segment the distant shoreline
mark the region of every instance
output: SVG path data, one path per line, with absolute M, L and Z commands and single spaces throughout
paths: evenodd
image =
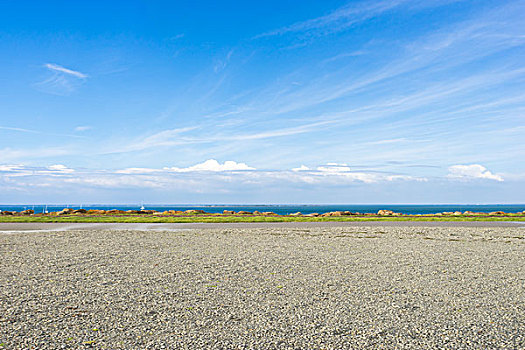
M 467 211 L 443 212 L 428 214 L 405 214 L 382 208 L 375 213 L 364 213 L 338 210 L 321 213 L 306 213 L 296 212 L 285 215 L 281 215 L 271 211 L 241 211 L 225 210 L 221 213 L 212 213 L 201 210 L 192 209 L 183 211 L 175 210 L 158 211 L 154 210 L 127 210 L 113 209 L 109 210 L 64 208 L 58 211 L 39 213 L 31 209 L 20 211 L 0 211 L 0 222 L 13 223 L 142 223 L 254 223 L 277 222 L 356 222 L 379 221 L 438 221 L 443 222 L 450 221 L 454 222 L 471 221 L 525 221 L 525 211 L 510 213 L 502 211 L 496 211 L 487 213 Z

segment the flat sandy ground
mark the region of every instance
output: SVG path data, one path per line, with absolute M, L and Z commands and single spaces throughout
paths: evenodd
M 202 348 L 225 349 L 344 349 L 348 348 L 473 349 L 525 349 L 525 230 L 522 226 L 504 227 L 398 226 L 328 226 L 304 225 L 228 227 L 158 230 L 118 230 L 114 227 L 66 230 L 52 232 L 16 231 L 0 235 L 0 349 L 53 349 L 62 348 L 155 349 Z

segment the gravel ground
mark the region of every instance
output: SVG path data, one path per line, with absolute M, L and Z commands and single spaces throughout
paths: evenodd
M 428 348 L 461 349 L 484 348 L 525 349 L 525 229 L 508 227 L 304 227 L 287 227 L 198 229 L 173 231 L 81 230 L 0 234 L 0 349 L 58 349 L 62 348 L 153 349 L 205 348 L 222 349 L 297 349 Z

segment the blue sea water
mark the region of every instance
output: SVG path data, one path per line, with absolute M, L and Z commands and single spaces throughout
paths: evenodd
M 482 212 L 503 211 L 508 213 L 512 213 L 525 211 L 525 204 L 499 205 L 389 205 L 385 204 L 369 205 L 355 205 L 351 204 L 345 205 L 166 205 L 144 204 L 145 209 L 158 211 L 200 209 L 210 213 L 222 213 L 223 210 L 244 211 L 271 211 L 276 213 L 282 215 L 298 212 L 305 214 L 314 213 L 323 213 L 333 211 L 347 211 L 365 213 L 377 213 L 378 210 L 385 209 L 405 214 L 429 214 L 448 211 L 465 211 Z M 138 210 L 141 205 L 79 205 L 40 205 L 0 205 L 0 210 L 5 211 L 21 211 L 27 209 L 33 209 L 36 213 L 40 213 L 47 209 L 50 212 L 55 211 L 59 211 L 66 207 L 77 209 L 81 208 L 88 209 L 99 209 L 108 210 L 112 209 L 127 210 Z

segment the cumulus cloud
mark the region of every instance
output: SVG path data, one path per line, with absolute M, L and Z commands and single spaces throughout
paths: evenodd
M 209 159 L 202 163 L 192 166 L 185 168 L 172 167 L 163 169 L 168 170 L 174 172 L 194 172 L 209 171 L 213 172 L 232 171 L 236 171 L 255 170 L 255 168 L 251 167 L 244 163 L 238 163 L 234 161 L 226 161 L 221 165 L 217 160 L 213 159 Z
M 453 165 L 448 168 L 449 172 L 450 173 L 446 176 L 450 178 L 473 179 L 484 179 L 493 180 L 501 182 L 505 180 L 500 175 L 494 174 L 488 170 L 484 166 L 477 164 L 472 164 L 470 165 Z
M 304 165 L 301 165 L 301 166 L 297 168 L 293 168 L 292 171 L 297 172 L 302 171 L 306 171 L 310 170 L 310 168 Z
M 140 174 L 163 173 L 180 173 L 203 172 L 219 172 L 238 171 L 255 170 L 255 168 L 251 167 L 244 163 L 238 163 L 234 161 L 226 161 L 222 164 L 213 158 L 201 163 L 184 168 L 174 167 L 165 167 L 161 169 L 151 168 L 141 168 L 137 167 L 118 170 L 114 173 L 121 174 Z
M 228 161 L 221 163 L 214 159 L 210 159 L 204 162 L 184 168 L 142 168 L 136 167 L 117 170 L 97 169 L 74 169 L 62 164 L 55 164 L 47 166 L 5 165 L 0 165 L 0 190 L 9 188 L 18 188 L 22 191 L 27 188 L 40 187 L 52 188 L 57 191 L 78 191 L 88 188 L 137 189 L 179 190 L 194 193 L 221 193 L 242 191 L 248 189 L 277 188 L 289 186 L 344 186 L 348 184 L 363 183 L 368 184 L 383 183 L 397 181 L 423 181 L 427 179 L 398 174 L 351 171 L 349 165 L 337 163 L 332 163 L 314 168 L 300 166 L 298 171 L 288 170 L 258 170 L 243 163 Z
M 322 172 L 333 173 L 348 172 L 351 170 L 349 166 L 345 163 L 327 163 L 326 166 L 321 166 L 317 167 L 317 171 Z
M 234 161 L 226 161 L 222 164 L 213 159 L 185 168 L 173 167 L 166 167 L 161 169 L 143 168 L 128 168 L 116 171 L 112 174 L 131 177 L 135 176 L 143 180 L 156 178 L 151 182 L 163 183 L 169 186 L 175 181 L 192 181 L 193 184 L 214 182 L 218 185 L 231 182 L 234 178 L 238 185 L 268 185 L 276 182 L 283 183 L 287 182 L 326 185 L 334 185 L 357 182 L 366 183 L 374 183 L 398 181 L 424 181 L 428 179 L 399 174 L 389 174 L 352 171 L 346 163 L 331 163 L 312 169 L 304 165 L 290 170 L 274 171 L 258 170 L 243 163 L 238 163 Z M 126 179 L 123 183 L 131 184 L 131 180 Z M 214 190 L 221 190 L 217 186 Z M 108 182 L 107 177 L 104 182 Z M 209 173 L 204 175 L 201 173 Z

